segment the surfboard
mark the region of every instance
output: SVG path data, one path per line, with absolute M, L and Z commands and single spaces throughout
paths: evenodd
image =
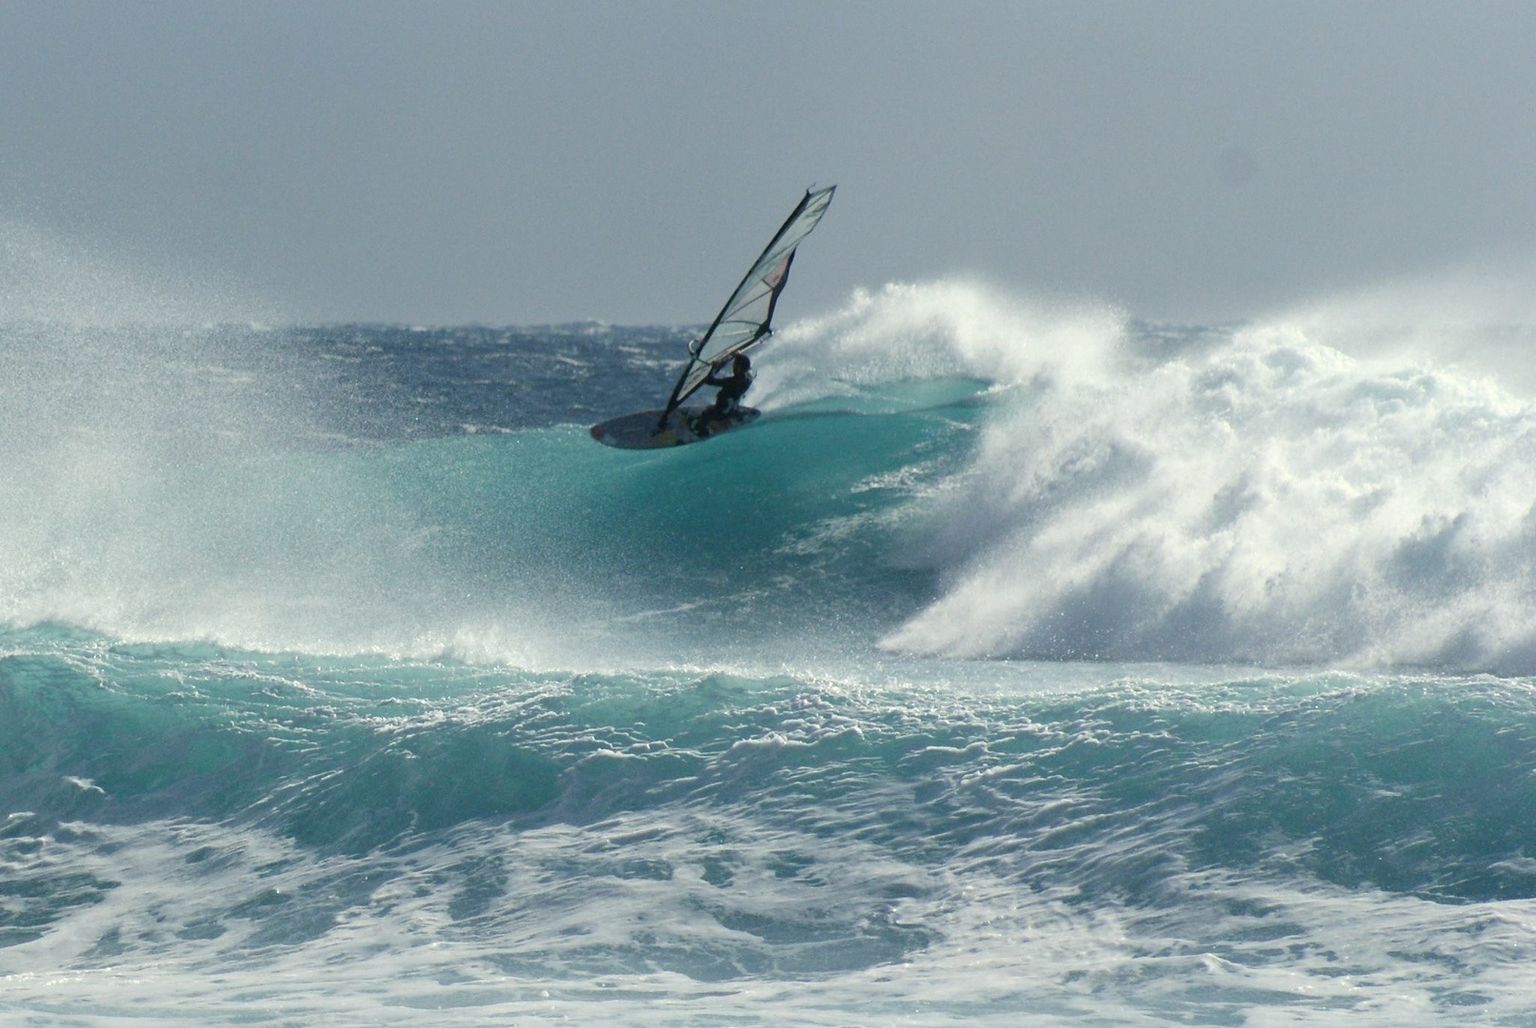
M 705 408 L 683 407 L 683 402 L 704 386 L 712 384 L 711 378 L 724 366 L 771 334 L 771 322 L 800 243 L 818 224 L 830 203 L 836 186 L 808 190 L 750 268 L 703 335 L 688 345 L 688 360 L 664 409 L 645 411 L 610 419 L 592 427 L 589 434 L 600 443 L 624 449 L 656 449 L 698 442 L 757 419 L 759 411 L 741 406 L 730 420 L 713 419 L 707 425 L 698 420 Z
M 590 434 L 599 443 L 621 449 L 652 449 L 673 447 L 698 442 L 751 423 L 761 415 L 759 410 L 741 406 L 730 418 L 704 417 L 708 407 L 680 407 L 669 412 L 659 409 L 620 416 L 591 427 Z

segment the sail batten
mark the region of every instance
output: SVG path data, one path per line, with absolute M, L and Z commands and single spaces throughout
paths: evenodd
M 702 337 L 689 347 L 690 361 L 674 388 L 666 409 L 669 413 L 702 386 L 713 371 L 736 354 L 744 351 L 771 333 L 771 319 L 793 263 L 797 246 L 814 229 L 829 205 L 836 187 L 832 186 L 820 190 L 808 191 L 748 271 Z

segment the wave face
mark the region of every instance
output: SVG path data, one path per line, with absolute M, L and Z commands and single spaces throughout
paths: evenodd
M 1263 1010 L 1283 1019 L 1528 1021 L 1536 813 L 1531 603 L 1532 406 L 1522 390 L 1421 353 L 1348 352 L 1348 326 L 1296 320 L 1231 327 L 1152 327 L 1090 305 L 1030 301 L 954 282 L 891 286 L 779 333 L 759 358 L 754 427 L 672 452 L 625 453 L 592 444 L 584 426 L 665 396 L 688 330 L 578 325 L 532 329 L 8 324 L 0 327 L 0 875 L 0 1014 L 22 1018 L 379 1023 L 618 1018 L 627 1022 L 1237 1020 Z

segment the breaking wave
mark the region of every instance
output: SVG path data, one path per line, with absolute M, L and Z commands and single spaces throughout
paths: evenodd
M 9 473 L 0 490 L 8 531 L 0 546 L 0 614 L 15 625 L 60 621 L 136 639 L 206 639 L 253 649 L 460 655 L 541 666 L 613 659 L 684 659 L 760 643 L 771 653 L 788 637 L 922 655 L 1432 667 L 1447 670 L 1536 671 L 1533 409 L 1529 399 L 1473 371 L 1433 360 L 1360 357 L 1318 341 L 1317 322 L 1185 328 L 1139 324 L 1100 306 L 1028 302 L 972 283 L 944 282 L 857 294 L 843 311 L 786 329 L 759 360 L 760 427 L 703 446 L 643 457 L 592 447 L 581 426 L 607 381 L 663 380 L 675 339 L 588 330 L 523 341 L 547 395 L 567 397 L 534 417 L 521 396 L 462 362 L 507 351 L 506 335 L 354 329 L 280 348 L 266 329 L 96 333 L 35 327 L 8 330 Z M 328 412 L 367 406 L 356 381 L 319 375 L 341 358 L 375 368 L 401 347 L 458 354 L 435 383 L 406 382 L 366 438 L 326 429 Z M 397 359 L 400 374 L 421 374 L 419 360 Z M 243 347 L 262 359 L 230 360 Z
M 871 378 L 962 369 L 1001 388 L 965 466 L 915 501 L 927 526 L 907 558 L 939 577 L 938 597 L 884 638 L 895 649 L 948 655 L 1427 665 L 1453 669 L 1536 670 L 1536 629 L 1532 625 L 1536 425 L 1530 401 L 1481 376 L 1424 358 L 1395 366 L 1356 358 L 1285 322 L 1220 329 L 1159 329 L 1088 310 L 1031 310 L 976 286 L 952 283 L 926 287 L 893 286 L 782 342 L 806 367 L 833 361 Z

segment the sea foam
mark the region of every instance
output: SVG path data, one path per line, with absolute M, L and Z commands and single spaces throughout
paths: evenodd
M 1536 670 L 1536 635 L 1527 615 L 1536 585 L 1532 559 L 1536 413 L 1522 396 L 1477 373 L 1422 354 L 1409 358 L 1357 357 L 1313 338 L 1332 326 L 1276 322 L 1221 329 L 1162 330 L 1079 309 L 1033 309 L 980 287 L 946 283 L 857 296 L 843 312 L 785 335 L 777 351 L 785 367 L 848 367 L 865 382 L 884 377 L 965 372 L 1011 388 L 986 419 L 969 465 L 914 502 L 926 527 L 900 559 L 940 575 L 939 596 L 883 640 L 890 649 L 947 655 L 1429 665 L 1457 669 Z M 794 396 L 792 369 L 781 388 Z

